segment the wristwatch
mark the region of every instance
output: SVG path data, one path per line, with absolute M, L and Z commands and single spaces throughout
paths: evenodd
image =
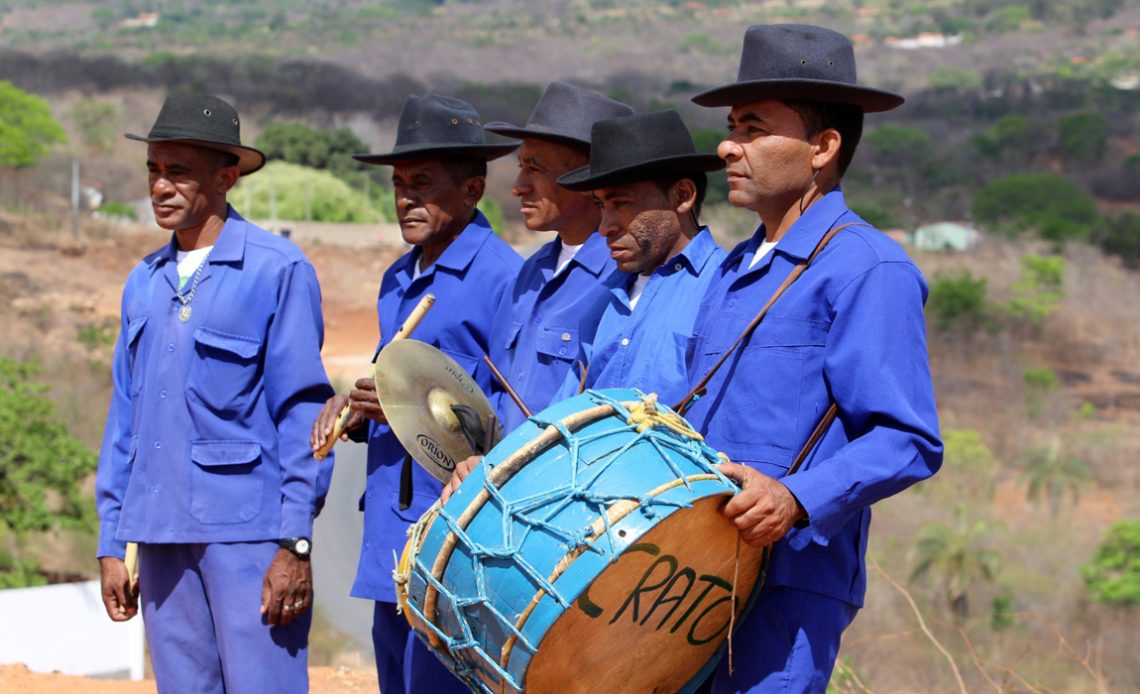
M 311 551 L 311 542 L 308 538 L 302 537 L 279 539 L 278 542 L 279 546 L 288 550 L 300 558 L 309 558 Z

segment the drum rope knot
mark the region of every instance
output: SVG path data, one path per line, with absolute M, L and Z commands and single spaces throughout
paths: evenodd
M 640 434 L 651 428 L 657 426 L 662 426 L 683 437 L 703 442 L 703 436 L 691 428 L 687 422 L 680 416 L 668 409 L 660 410 L 657 406 L 657 393 L 651 393 L 643 396 L 640 402 L 633 405 L 629 411 L 628 423 Z

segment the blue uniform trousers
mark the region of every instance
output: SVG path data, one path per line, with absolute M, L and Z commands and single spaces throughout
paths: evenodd
M 803 693 L 824 694 L 838 653 L 842 632 L 850 624 L 858 610 L 854 605 L 813 592 L 778 586 L 764 588 L 733 638 L 732 675 L 727 654 L 721 659 L 709 686 L 700 690 L 720 694 Z
M 422 642 L 412 631 L 404 615 L 396 613 L 396 604 L 377 601 L 374 608 L 374 618 L 372 632 L 380 690 L 382 694 L 417 694 L 421 693 L 440 694 L 468 694 L 469 690 Z
M 143 617 L 159 694 L 224 694 L 301 693 L 308 692 L 307 647 L 312 611 L 308 611 L 286 626 L 270 627 L 260 613 L 262 582 L 265 572 L 279 548 L 276 542 L 173 544 L 140 544 L 140 585 Z

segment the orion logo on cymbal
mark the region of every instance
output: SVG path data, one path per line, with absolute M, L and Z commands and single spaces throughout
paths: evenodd
M 417 435 L 417 441 L 422 451 L 431 457 L 433 461 L 448 471 L 455 469 L 455 462 L 453 458 L 446 453 L 436 440 L 424 434 Z

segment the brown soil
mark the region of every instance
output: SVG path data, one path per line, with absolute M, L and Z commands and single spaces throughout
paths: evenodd
M 157 692 L 155 681 L 151 679 L 141 681 L 99 680 L 55 673 L 51 674 L 33 673 L 21 664 L 11 665 L 0 665 L 0 692 L 48 694 L 153 694 Z M 343 668 L 316 667 L 310 669 L 310 693 L 315 694 L 346 694 L 356 692 L 377 692 L 378 688 L 375 672 Z

